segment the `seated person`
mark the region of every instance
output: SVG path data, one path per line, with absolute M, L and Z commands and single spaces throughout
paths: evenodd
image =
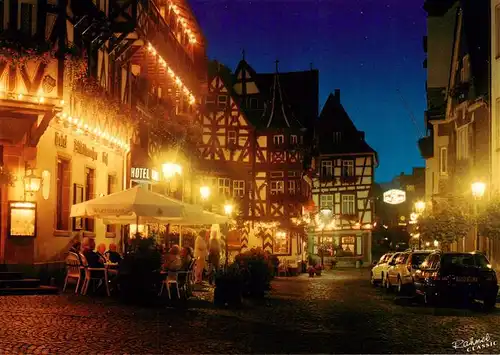
M 106 254 L 105 256 L 106 247 L 104 243 L 102 243 L 98 245 L 97 249 L 97 253 L 101 260 L 104 265 L 107 261 Z
M 172 271 L 177 271 L 181 269 L 182 267 L 182 262 L 180 254 L 180 248 L 178 245 L 174 245 L 169 251 L 165 258 L 165 262 L 163 266 L 165 270 Z
M 71 247 L 70 246 L 69 252 L 72 253 L 76 254 L 81 264 L 83 265 L 82 260 L 80 254 L 81 250 L 81 244 L 79 241 L 75 241 Z
M 109 249 L 106 253 L 108 260 L 112 263 L 119 263 L 122 261 L 122 257 L 117 251 L 117 247 L 115 243 L 110 243 L 109 248 Z
M 87 237 L 83 239 L 82 247 L 83 251 L 82 253 L 85 257 L 90 268 L 104 268 L 104 264 L 102 261 L 101 257 L 94 251 L 95 247 L 95 240 Z
M 189 247 L 184 247 L 181 252 L 182 269 L 186 271 L 189 267 L 193 259 L 193 249 Z

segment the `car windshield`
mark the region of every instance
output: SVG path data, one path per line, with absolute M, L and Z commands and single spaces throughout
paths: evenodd
M 488 268 L 489 263 L 485 256 L 481 254 L 469 254 L 463 253 L 465 254 L 449 254 L 443 255 L 442 260 L 442 266 L 475 266 L 483 268 Z
M 426 258 L 431 253 L 420 253 L 416 254 L 413 254 L 412 257 L 412 265 L 415 265 L 420 266 Z

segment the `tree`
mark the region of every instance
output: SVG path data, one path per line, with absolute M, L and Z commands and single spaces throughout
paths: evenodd
M 438 203 L 434 203 L 431 211 L 420 218 L 419 223 L 420 238 L 426 242 L 432 242 L 436 239 L 445 250 L 453 243 L 467 236 L 472 226 L 471 219 L 468 214 L 464 204 L 459 201 L 447 200 L 443 200 Z
M 482 235 L 487 237 L 491 239 L 496 239 L 500 238 L 500 197 L 496 197 L 489 201 L 485 209 L 479 213 L 478 220 L 478 227 L 479 231 Z

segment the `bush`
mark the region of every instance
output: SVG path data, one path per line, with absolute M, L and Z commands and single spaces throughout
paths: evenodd
M 136 301 L 147 300 L 156 294 L 156 286 L 160 283 L 161 254 L 158 246 L 153 238 L 137 238 L 133 240 L 128 252 L 120 264 L 119 283 L 120 289 L 125 297 Z
M 235 261 L 239 266 L 243 277 L 243 287 L 244 295 L 252 297 L 263 298 L 266 291 L 270 290 L 270 282 L 273 277 L 273 273 L 275 266 L 275 260 L 273 256 L 259 248 L 257 248 L 240 254 L 236 256 Z

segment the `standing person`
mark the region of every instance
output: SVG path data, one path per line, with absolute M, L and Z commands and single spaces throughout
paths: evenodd
M 211 285 L 214 281 L 214 278 L 216 273 L 219 269 L 220 265 L 221 251 L 221 247 L 219 239 L 215 238 L 211 238 L 209 244 L 210 245 L 209 250 L 209 257 L 210 273 L 210 277 L 209 281 Z
M 201 283 L 203 279 L 203 272 L 205 268 L 206 264 L 206 259 L 208 255 L 208 250 L 207 245 L 205 241 L 205 237 L 206 231 L 202 230 L 198 235 L 195 241 L 195 245 L 194 256 L 196 260 L 195 269 L 195 283 Z

